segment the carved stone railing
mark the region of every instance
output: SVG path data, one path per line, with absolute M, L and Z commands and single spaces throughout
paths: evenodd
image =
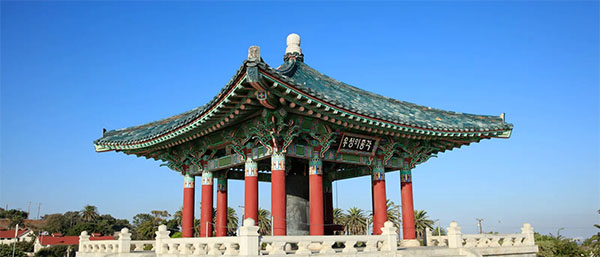
M 83 244 L 80 242 L 79 252 L 94 253 L 118 253 L 119 247 L 118 241 L 116 240 L 98 240 L 96 241 L 92 241 L 84 242 Z
M 155 247 L 155 241 L 153 240 L 134 240 L 136 241 L 131 241 L 131 246 L 130 248 L 132 252 L 152 251 L 154 251 Z
M 180 256 L 197 255 L 225 255 L 234 256 L 239 254 L 240 244 L 239 245 L 240 237 L 220 237 L 198 238 L 169 238 L 169 232 L 164 225 L 161 225 L 156 233 L 157 234 L 156 243 L 156 251 L 157 256 L 164 254 Z
M 460 228 L 456 222 L 451 222 L 448 231 L 447 241 L 450 248 L 487 248 L 502 247 L 525 246 L 535 246 L 533 228 L 526 222 L 521 229 L 523 231 L 518 234 L 462 234 Z M 436 236 L 432 236 L 432 246 L 436 244 L 434 240 Z M 430 239 L 427 237 L 427 245 L 429 246 Z M 438 240 L 438 246 L 440 243 Z
M 432 229 L 426 228 L 425 231 L 425 241 L 424 239 L 425 246 L 448 246 L 448 236 L 434 236 L 431 230 Z
M 262 236 L 260 242 L 264 246 L 261 250 L 262 255 L 296 254 L 299 255 L 325 254 L 334 254 L 338 252 L 345 253 L 373 252 L 384 251 L 395 251 L 397 248 L 397 238 L 396 229 L 391 222 L 385 222 L 381 235 L 366 235 L 344 236 Z
M 162 257 L 177 257 L 207 255 L 212 256 L 254 256 L 265 255 L 278 256 L 282 255 L 295 256 L 308 256 L 312 255 L 327 256 L 334 255 L 375 257 L 380 256 L 431 256 L 475 256 L 479 257 L 514 256 L 533 257 L 538 250 L 534 243 L 533 234 L 533 228 L 527 223 L 522 226 L 522 233 L 497 235 L 487 234 L 473 234 L 463 235 L 457 223 L 453 221 L 448 228 L 448 236 L 433 236 L 430 230 L 426 231 L 425 245 L 435 247 L 407 247 L 402 245 L 404 241 L 400 241 L 400 249 L 396 229 L 391 222 L 385 222 L 381 235 L 321 236 L 259 236 L 257 227 L 252 219 L 245 219 L 238 236 L 231 237 L 189 238 L 169 238 L 169 232 L 164 225 L 159 226 L 155 240 L 149 240 L 131 241 L 131 234 L 127 228 L 122 229 L 117 240 L 106 240 L 90 241 L 88 233 L 84 231 L 80 236 L 79 249 L 76 257 L 106 257 L 110 256 L 131 257 L 151 256 Z

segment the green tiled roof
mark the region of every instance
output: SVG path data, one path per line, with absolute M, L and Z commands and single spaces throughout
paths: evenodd
M 235 79 L 242 75 L 245 71 L 247 61 L 245 60 L 234 76 L 213 99 L 203 106 L 194 109 L 175 116 L 141 125 L 120 129 L 108 131 L 104 133 L 102 137 L 94 142 L 95 145 L 119 145 L 130 144 L 152 140 L 167 134 L 198 119 L 208 110 L 215 105 L 222 96 L 234 86 Z
M 466 114 L 440 110 L 397 100 L 366 91 L 333 79 L 321 73 L 302 62 L 300 58 L 288 60 L 277 69 L 273 69 L 261 60 L 257 62 L 245 61 L 227 85 L 206 105 L 172 117 L 142 125 L 105 132 L 102 137 L 93 143 L 98 151 L 145 148 L 157 144 L 186 133 L 195 128 L 202 127 L 205 123 L 230 95 L 235 95 L 235 90 L 241 87 L 242 76 L 246 75 L 246 68 L 252 66 L 286 83 L 305 94 L 355 116 L 374 120 L 378 122 L 392 124 L 403 131 L 412 132 L 413 128 L 416 132 L 428 131 L 426 135 L 439 136 L 509 136 L 513 126 L 497 116 Z M 491 131 L 496 133 L 487 133 Z
M 394 99 L 366 91 L 336 80 L 321 73 L 301 61 L 289 61 L 277 69 L 277 72 L 286 77 L 290 78 L 299 89 L 313 96 L 333 105 L 361 115 L 409 126 L 427 129 L 447 131 L 478 131 L 511 130 L 513 125 L 505 122 L 498 116 L 467 114 L 436 109 Z

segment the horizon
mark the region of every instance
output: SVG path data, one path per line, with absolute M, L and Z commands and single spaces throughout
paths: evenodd
M 306 63 L 326 75 L 364 90 L 399 100 L 450 111 L 498 116 L 506 112 L 506 121 L 515 125 L 511 138 L 488 140 L 442 153 L 413 169 L 414 210 L 426 210 L 431 220 L 439 219 L 443 229 L 455 219 L 467 234 L 478 231 L 475 218 L 484 218 L 483 230 L 515 234 L 526 221 L 540 234 L 554 234 L 562 228 L 562 235 L 574 238 L 587 238 L 598 231 L 592 225 L 600 223 L 599 104 L 599 2 L 445 2 L 322 3 L 268 2 L 262 9 L 256 3 L 224 2 L 3 2 L 1 8 L 0 207 L 26 209 L 29 201 L 33 215 L 37 213 L 37 203 L 41 203 L 42 215 L 79 210 L 86 204 L 97 206 L 100 213 L 130 220 L 137 213 L 165 210 L 172 214 L 182 206 L 183 177 L 154 161 L 118 153 L 95 153 L 92 142 L 100 137 L 103 128 L 110 130 L 135 126 L 170 117 L 204 105 L 229 81 L 246 57 L 248 47 L 257 44 L 266 63 L 275 68 L 283 62 L 286 35 L 299 33 Z M 354 206 L 370 212 L 370 177 L 362 177 L 333 182 L 334 206 L 346 210 Z M 229 180 L 229 204 L 241 218 L 243 201 L 243 181 Z M 386 173 L 386 195 L 396 204 L 400 204 L 399 171 Z M 259 207 L 270 210 L 270 185 L 265 182 L 259 182 Z M 195 217 L 199 218 L 200 194 L 197 189 Z M 302 14 L 302 19 L 288 16 Z

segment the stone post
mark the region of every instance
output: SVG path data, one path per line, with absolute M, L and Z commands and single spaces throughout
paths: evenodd
M 157 257 L 159 257 L 161 253 L 162 254 L 167 254 L 168 250 L 166 246 L 168 243 L 169 238 L 170 240 L 169 233 L 170 233 L 167 229 L 166 225 L 161 225 L 158 227 L 158 231 L 154 232 L 156 233 L 155 244 L 155 252 Z
M 91 237 L 89 236 L 87 231 L 82 231 L 79 238 L 79 252 L 91 252 L 90 249 L 88 249 L 89 246 L 84 245 L 90 241 L 89 239 Z
M 534 232 L 534 230 L 532 226 L 528 223 L 524 223 L 522 229 L 521 227 L 522 233 L 523 234 L 524 234 L 526 239 L 525 240 L 524 244 L 527 245 L 535 245 Z
M 381 235 L 385 236 L 385 240 L 383 245 L 382 250 L 387 251 L 396 251 L 398 246 L 398 235 L 396 232 L 397 228 L 394 226 L 392 222 L 388 221 L 386 221 L 381 229 Z
M 122 228 L 119 234 L 118 243 L 118 253 L 129 253 L 131 248 L 131 233 L 129 233 L 129 229 L 127 228 Z
M 432 237 L 433 237 L 431 229 L 430 230 L 427 226 L 425 229 L 425 238 L 423 238 L 424 245 L 427 246 L 433 246 L 433 244 Z
M 448 247 L 451 248 L 463 248 L 463 243 L 462 245 L 463 240 L 462 236 L 461 229 L 458 225 L 458 223 L 454 221 L 452 221 L 447 229 L 448 231 L 447 235 L 448 237 Z
M 259 256 L 259 235 L 258 231 L 259 227 L 255 225 L 255 220 L 251 218 L 247 218 L 243 221 L 243 225 L 240 229 L 240 241 L 239 246 L 240 244 L 239 256 Z

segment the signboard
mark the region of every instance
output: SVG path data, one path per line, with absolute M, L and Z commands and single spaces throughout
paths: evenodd
M 355 154 L 362 155 L 370 155 L 370 156 L 374 155 L 376 150 L 379 139 L 375 137 L 366 136 L 347 133 L 344 133 L 341 140 L 339 145 L 338 152 Z

